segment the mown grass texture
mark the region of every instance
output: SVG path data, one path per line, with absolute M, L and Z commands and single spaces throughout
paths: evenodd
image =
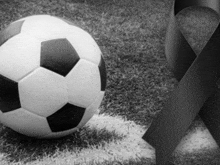
M 107 75 L 107 85 L 105 97 L 100 107 L 101 114 L 118 115 L 145 127 L 149 125 L 156 115 L 161 111 L 166 100 L 171 92 L 178 83 L 173 76 L 166 61 L 164 47 L 165 42 L 166 30 L 168 24 L 172 1 L 168 0 L 105 0 L 36 0 L 0 0 L 0 27 L 1 29 L 11 22 L 23 17 L 36 14 L 49 14 L 65 18 L 72 21 L 78 26 L 89 32 L 97 42 L 101 49 L 106 63 Z M 27 164 L 66 164 L 71 164 L 69 157 L 73 154 L 75 150 L 103 145 L 106 143 L 119 140 L 125 138 L 114 132 L 110 132 L 105 130 L 99 131 L 85 127 L 80 131 L 63 138 L 54 140 L 37 140 L 20 135 L 2 126 L 1 125 L 0 149 L 2 164 L 16 163 Z M 200 52 L 208 40 L 214 29 L 218 23 L 218 19 L 214 13 L 207 9 L 193 8 L 181 12 L 178 16 L 178 20 L 181 26 L 183 32 L 197 54 Z M 176 164 L 216 164 L 220 163 L 218 151 L 212 152 L 207 152 L 194 155 L 181 155 L 174 156 L 172 161 Z M 140 157 L 139 159 L 125 161 L 116 159 L 104 162 L 104 164 L 154 164 L 155 161 Z M 199 117 L 192 128 L 202 124 Z M 61 155 L 62 158 L 56 159 L 56 155 Z M 96 162 L 92 164 L 100 164 Z

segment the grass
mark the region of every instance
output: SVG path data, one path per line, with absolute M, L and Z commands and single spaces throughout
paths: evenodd
M 18 134 L 3 126 L 0 129 L 0 160 L 2 165 L 14 164 L 27 164 L 32 165 L 36 164 L 45 165 L 55 164 L 66 165 L 74 163 L 79 164 L 122 164 L 127 165 L 154 164 L 154 159 L 150 156 L 153 152 L 152 149 L 146 149 L 148 146 L 140 139 L 143 132 L 162 108 L 167 98 L 178 82 L 175 79 L 169 69 L 164 52 L 165 37 L 167 28 L 172 1 L 168 0 L 72 0 L 12 0 L 8 1 L 0 0 L 0 29 L 2 29 L 11 22 L 23 17 L 36 14 L 49 14 L 65 18 L 74 22 L 75 24 L 89 32 L 97 42 L 101 49 L 106 63 L 107 73 L 107 87 L 105 97 L 100 107 L 101 111 L 101 115 L 97 118 L 98 123 L 93 120 L 89 123 L 95 127 L 91 127 L 89 124 L 81 130 L 61 139 L 47 140 L 39 140 L 26 137 L 22 135 Z M 181 26 L 183 32 L 196 53 L 200 52 L 208 40 L 214 29 L 218 23 L 218 18 L 214 13 L 207 9 L 193 8 L 181 12 L 178 16 L 178 20 Z M 181 165 L 188 164 L 220 164 L 219 149 L 215 150 L 193 154 L 174 154 L 172 161 L 176 164 Z M 189 130 L 189 132 L 198 126 L 203 126 L 199 116 Z M 119 154 L 118 150 L 114 150 L 114 143 L 122 147 L 124 156 Z M 84 160 L 90 156 L 93 158 L 90 161 Z M 114 118 L 109 118 L 104 115 L 114 116 Z M 100 152 L 100 155 L 95 155 L 95 151 Z M 101 127 L 99 123 L 105 123 Z M 132 144 L 134 141 L 134 146 L 127 144 Z M 120 120 L 117 120 L 119 115 Z

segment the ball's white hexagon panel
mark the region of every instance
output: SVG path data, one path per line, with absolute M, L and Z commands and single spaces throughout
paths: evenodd
M 66 80 L 63 76 L 59 75 L 54 72 L 48 70 L 41 67 L 39 67 L 31 73 L 21 80 L 20 80 L 18 84 L 21 106 L 29 111 L 39 115 L 42 116 L 46 117 L 54 113 L 68 102 L 68 97 Z
M 78 62 L 66 77 L 67 81 L 67 85 L 69 97 L 69 103 L 71 103 L 77 106 L 87 108 L 94 100 L 99 94 L 101 87 L 100 73 L 97 65 L 93 63 L 83 59 L 80 59 Z
M 37 38 L 41 40 L 40 41 L 50 40 L 60 38 L 65 38 L 65 33 L 64 33 L 68 28 L 70 25 L 67 24 L 67 23 L 60 19 L 59 18 L 48 15 L 36 15 L 28 17 L 27 17 L 21 20 L 25 20 L 22 27 L 21 32 L 24 33 L 28 33 L 28 34 Z
M 1 114 L 1 118 L 0 116 L 1 121 L 5 126 L 9 127 L 14 130 L 20 133 L 28 136 L 37 137 L 42 137 L 51 132 L 51 131 L 47 122 L 46 118 L 39 116 L 22 108 L 19 108 L 19 109 L 6 113 Z
M 0 74 L 12 80 L 17 81 L 32 71 L 40 65 L 40 51 L 41 45 L 39 41 L 34 38 L 29 36 L 25 34 L 20 33 L 7 41 L 0 48 Z
M 104 91 L 100 91 L 100 93 L 91 105 L 87 107 L 83 117 L 81 121 L 77 127 L 80 128 L 84 126 L 93 116 L 98 110 L 99 107 L 103 99 L 105 93 Z
M 67 33 L 66 37 L 73 46 L 74 48 L 77 52 L 80 57 L 80 58 L 85 59 L 94 63 L 98 65 L 99 65 L 101 58 L 101 51 L 99 47 L 95 41 L 90 34 L 85 31 L 82 29 L 75 26 L 70 26 L 69 30 L 67 31 L 70 33 Z
M 69 130 L 53 133 L 55 132 L 52 132 L 41 138 L 48 139 L 53 138 L 57 138 L 65 136 L 70 134 L 78 130 L 77 126 L 76 128 L 74 128 Z

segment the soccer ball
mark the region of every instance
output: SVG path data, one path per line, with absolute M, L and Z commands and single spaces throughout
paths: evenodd
M 106 70 L 101 51 L 94 39 L 85 31 L 66 20 L 56 17 L 48 15 L 34 15 L 16 21 L 10 24 L 7 28 L 0 32 L 0 121 L 6 126 L 22 134 L 33 137 L 40 138 L 58 138 L 69 134 L 84 126 L 97 111 L 104 96 L 106 84 Z

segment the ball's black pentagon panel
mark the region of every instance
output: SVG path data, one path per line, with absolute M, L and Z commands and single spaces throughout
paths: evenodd
M 0 33 L 0 46 L 4 44 L 7 40 L 20 33 L 21 31 L 22 26 L 24 21 L 17 21 L 19 22 L 15 22 L 11 24 L 2 31 Z
M 11 80 L 1 75 L 0 76 L 0 109 L 3 113 L 15 110 L 16 109 L 21 108 L 20 100 L 19 98 L 18 83 Z
M 55 113 L 50 116 L 47 117 L 47 120 L 50 127 L 53 133 L 54 132 L 58 132 L 68 130 L 77 127 L 77 126 L 80 122 L 85 112 L 85 108 L 79 107 L 68 103 L 60 109 Z
M 71 44 L 67 39 L 63 38 L 61 39 L 56 39 L 42 42 L 41 45 L 41 55 L 40 64 L 41 66 L 57 73 L 63 76 L 66 76 L 69 72 L 75 65 L 79 60 L 79 56 Z
M 105 63 L 103 58 L 101 55 L 101 59 L 99 65 L 99 69 L 101 77 L 101 91 L 105 91 L 107 78 L 106 71 Z

